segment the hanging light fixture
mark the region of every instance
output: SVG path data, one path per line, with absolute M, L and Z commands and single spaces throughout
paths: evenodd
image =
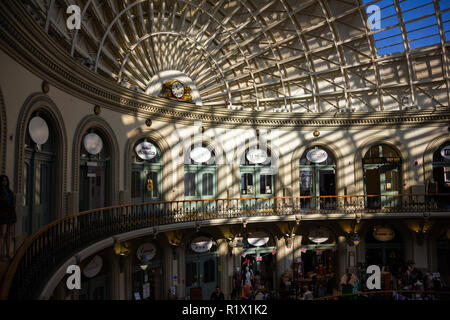
M 356 247 L 357 246 L 358 246 L 361 240 L 358 234 L 357 233 L 353 233 L 350 238 L 350 239 Z
M 115 254 L 121 256 L 128 256 L 128 255 L 130 251 L 130 246 L 128 242 L 117 242 L 114 247 Z

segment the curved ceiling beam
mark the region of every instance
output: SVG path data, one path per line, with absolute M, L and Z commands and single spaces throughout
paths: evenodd
M 227 90 L 229 99 L 231 102 L 232 96 L 231 98 L 230 88 L 226 78 L 223 72 L 220 67 L 215 60 L 205 48 L 199 42 L 192 38 L 186 35 L 177 32 L 167 31 L 165 32 L 156 32 L 147 34 L 140 38 L 137 42 L 130 46 L 129 51 L 126 55 L 124 60 L 121 66 L 119 76 L 118 82 L 120 82 L 122 73 L 128 60 L 130 53 L 136 49 L 142 42 L 152 37 L 163 35 L 170 35 L 187 39 L 188 40 L 193 43 L 204 52 L 213 63 L 221 75 L 225 86 Z M 178 70 L 181 71 L 183 70 Z

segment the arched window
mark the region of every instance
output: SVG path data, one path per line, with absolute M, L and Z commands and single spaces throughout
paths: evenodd
M 444 195 L 440 196 L 439 194 L 446 194 L 450 193 L 450 141 L 448 141 L 443 144 L 434 152 L 433 157 L 433 174 L 432 178 L 427 183 L 427 187 L 426 189 L 427 193 L 432 194 L 430 197 L 429 202 L 435 202 L 439 208 L 448 208 L 450 205 L 449 196 Z
M 313 209 L 334 209 L 336 206 L 336 198 L 323 198 L 323 196 L 332 196 L 336 195 L 336 162 L 333 154 L 324 148 L 314 147 L 307 149 L 303 154 L 300 160 L 300 195 L 310 197 L 312 198 L 302 198 L 301 201 L 302 208 Z
M 27 214 L 24 220 L 24 230 L 30 234 L 33 233 L 43 226 L 48 224 L 55 215 L 53 204 L 55 200 L 56 188 L 58 184 L 56 180 L 56 165 L 55 161 L 56 155 L 56 131 L 51 118 L 44 110 L 36 110 L 31 116 L 28 125 L 25 140 L 24 165 L 23 169 L 25 210 Z
M 135 203 L 155 201 L 162 201 L 162 196 L 161 184 L 162 178 L 162 168 L 161 161 L 162 157 L 161 152 L 157 145 L 145 138 L 138 141 L 135 145 L 133 151 L 131 177 L 131 201 Z
M 364 190 L 366 197 L 366 206 L 373 209 L 398 207 L 401 204 L 400 197 L 394 196 L 400 194 L 401 186 L 401 168 L 402 160 L 398 152 L 388 145 L 380 144 L 371 147 L 366 153 L 363 158 L 364 178 Z
M 193 144 L 185 154 L 185 164 L 184 168 L 185 172 L 184 177 L 184 181 L 185 199 L 190 200 L 215 199 L 217 194 L 217 169 L 215 153 L 213 148 L 209 145 L 205 143 L 200 144 Z
M 105 136 L 102 131 L 96 128 L 90 128 L 84 135 L 81 142 L 80 163 L 80 184 L 79 205 L 80 211 L 83 211 L 107 206 L 110 200 L 109 187 L 111 183 L 110 179 L 111 175 L 111 167 L 110 163 L 111 158 L 109 141 Z
M 241 198 L 268 198 L 273 197 L 275 193 L 274 188 L 274 174 L 275 170 L 272 166 L 272 157 L 270 149 L 265 149 L 255 146 L 245 150 L 240 159 L 240 182 Z M 241 204 L 245 207 L 255 207 L 259 209 L 272 207 L 274 202 L 273 199 L 260 199 L 256 200 L 243 200 Z

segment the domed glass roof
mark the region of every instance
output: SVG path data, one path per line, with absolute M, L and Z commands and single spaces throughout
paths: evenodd
M 170 80 L 170 74 L 182 75 L 192 81 L 201 98 L 201 105 L 226 108 L 286 112 L 343 112 L 414 109 L 449 107 L 449 78 L 450 0 L 383 0 L 379 1 L 359 0 L 164 0 L 22 0 L 27 9 L 48 33 L 65 47 L 70 55 L 94 71 L 130 89 L 157 95 L 151 88 L 159 87 L 153 79 Z M 69 30 L 67 25 L 69 5 L 79 5 L 81 17 L 81 29 Z

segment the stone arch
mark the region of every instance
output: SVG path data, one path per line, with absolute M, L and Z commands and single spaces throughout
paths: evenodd
M 112 206 L 118 203 L 119 175 L 119 146 L 113 130 L 109 124 L 101 117 L 93 115 L 88 115 L 81 120 L 75 131 L 72 155 L 72 181 L 73 203 L 73 209 L 74 213 L 78 212 L 79 206 L 79 187 L 80 165 L 80 153 L 82 140 L 86 131 L 92 128 L 98 129 L 107 139 L 106 143 L 110 151 L 111 162 L 110 169 L 110 186 L 108 191 L 109 201 Z
M 180 145 L 182 149 L 183 165 L 183 178 L 184 176 L 185 151 L 190 150 L 190 147 L 194 144 L 204 144 L 213 150 L 216 158 L 217 172 L 217 198 L 227 198 L 228 196 L 227 190 L 230 187 L 227 181 L 226 177 L 231 173 L 227 165 L 225 152 L 221 143 L 213 137 L 206 134 L 194 134 L 182 140 Z M 184 196 L 184 183 L 182 186 Z
M 323 148 L 332 153 L 336 161 L 336 195 L 344 195 L 345 193 L 344 189 L 345 185 L 344 178 L 344 160 L 343 156 L 337 147 L 331 142 L 325 139 L 320 139 L 316 141 L 311 141 L 307 143 L 296 148 L 292 155 L 291 162 L 291 173 L 293 196 L 295 197 L 300 195 L 300 187 L 299 183 L 300 175 L 300 160 L 302 156 L 307 149 L 311 147 L 317 146 Z
M 242 156 L 246 150 L 252 147 L 257 146 L 258 142 L 262 142 L 263 142 L 266 148 L 270 151 L 272 159 L 272 166 L 275 166 L 276 172 L 274 182 L 274 196 L 283 196 L 283 185 L 282 178 L 280 172 L 280 167 L 282 163 L 279 148 L 274 144 L 268 143 L 268 139 L 261 137 L 259 139 L 252 139 L 247 142 L 236 147 L 236 150 L 233 156 L 232 170 L 233 172 L 233 188 L 235 188 L 234 193 L 236 197 L 240 198 L 240 161 Z
M 125 147 L 124 160 L 124 174 L 125 198 L 126 203 L 131 201 L 131 165 L 133 149 L 136 143 L 143 138 L 147 138 L 156 144 L 160 150 L 162 155 L 162 201 L 171 201 L 170 192 L 173 188 L 173 166 L 170 149 L 168 142 L 157 130 L 146 127 L 140 127 L 133 130 L 129 133 L 130 138 L 128 139 Z
M 397 137 L 389 136 L 379 136 L 377 135 L 364 141 L 358 149 L 356 150 L 354 164 L 355 188 L 357 195 L 364 195 L 363 167 L 362 162 L 363 157 L 370 148 L 375 145 L 380 144 L 384 144 L 389 146 L 395 150 L 400 155 L 402 162 L 402 172 L 400 178 L 400 193 L 404 192 L 405 186 L 413 185 L 413 179 L 409 159 L 409 154 L 404 146 L 401 141 Z
M 434 139 L 428 144 L 424 152 L 423 159 L 423 167 L 424 181 L 425 183 L 432 177 L 433 173 L 433 156 L 435 151 L 443 144 L 449 141 L 450 141 L 450 134 L 446 133 L 445 133 Z
M 6 159 L 7 139 L 7 119 L 4 101 L 3 94 L 0 86 L 0 174 L 5 174 L 6 170 Z
M 23 196 L 24 184 L 24 178 L 23 174 L 26 136 L 28 124 L 34 111 L 41 110 L 47 114 L 51 122 L 50 125 L 55 129 L 55 143 L 56 147 L 55 152 L 56 156 L 55 163 L 55 179 L 60 185 L 52 186 L 52 191 L 55 196 L 52 204 L 53 214 L 50 218 L 52 220 L 65 216 L 67 212 L 66 190 L 67 186 L 67 155 L 68 145 L 65 125 L 61 114 L 57 106 L 47 95 L 40 93 L 34 93 L 26 99 L 19 114 L 18 121 L 16 128 L 16 138 L 15 155 L 16 163 L 14 172 L 15 190 L 17 194 L 18 202 L 18 211 L 22 217 L 26 213 L 22 211 L 21 200 Z

